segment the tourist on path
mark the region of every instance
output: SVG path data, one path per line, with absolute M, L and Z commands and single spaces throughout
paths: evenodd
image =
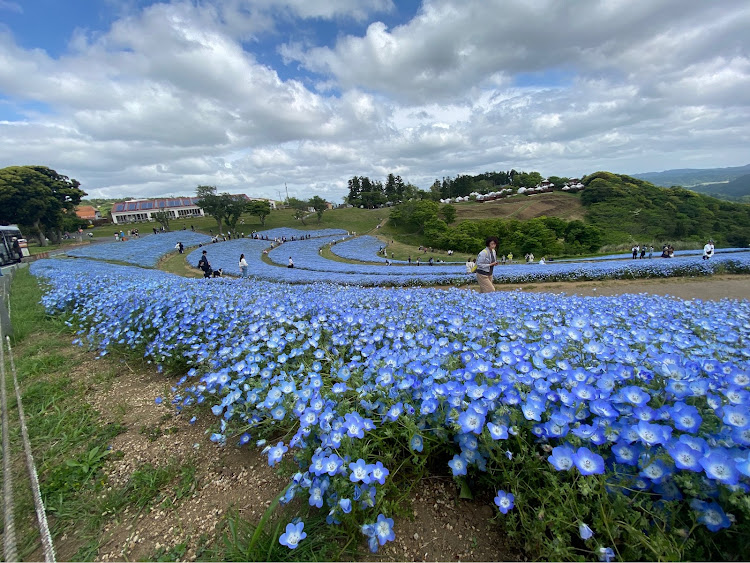
M 498 263 L 496 256 L 496 251 L 499 241 L 497 237 L 491 236 L 486 239 L 486 248 L 481 251 L 477 257 L 477 266 L 476 273 L 479 286 L 479 293 L 485 293 L 494 292 L 495 290 L 492 280 L 494 268 Z

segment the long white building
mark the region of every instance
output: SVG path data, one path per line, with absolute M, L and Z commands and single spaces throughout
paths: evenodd
M 117 224 L 150 221 L 154 220 L 153 214 L 163 210 L 170 213 L 173 219 L 204 216 L 203 210 L 195 204 L 199 198 L 191 197 L 178 197 L 176 198 L 163 198 L 125 201 L 114 204 L 111 213 L 113 223 Z
M 175 198 L 166 198 L 131 200 L 115 203 L 111 211 L 112 220 L 114 224 L 153 221 L 153 214 L 160 211 L 168 211 L 174 219 L 196 217 L 201 217 L 205 215 L 203 210 L 197 205 L 198 197 L 177 197 Z M 273 200 L 261 198 L 251 198 L 244 194 L 235 194 L 235 197 L 241 197 L 249 201 L 268 201 L 272 209 L 276 209 L 276 204 Z

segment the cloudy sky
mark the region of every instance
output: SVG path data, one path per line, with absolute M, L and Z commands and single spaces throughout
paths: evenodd
M 138 197 L 193 194 L 197 185 L 208 184 L 227 192 L 277 198 L 287 184 L 290 195 L 340 201 L 353 174 L 383 180 L 390 171 L 425 190 L 438 177 L 513 169 L 576 177 L 599 170 L 633 173 L 679 168 L 707 168 L 750 164 L 750 1 L 737 0 L 203 0 L 160 2 L 144 0 L 0 0 L 0 167 L 42 163 L 79 180 L 91 197 Z

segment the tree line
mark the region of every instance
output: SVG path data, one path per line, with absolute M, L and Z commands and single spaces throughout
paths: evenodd
M 517 256 L 532 253 L 539 256 L 547 255 L 594 253 L 601 246 L 602 234 L 599 228 L 579 220 L 568 221 L 555 217 L 541 217 L 524 221 L 500 219 L 470 220 L 453 225 L 456 215 L 455 206 L 448 204 L 442 205 L 430 200 L 413 200 L 393 207 L 388 220 L 395 226 L 421 234 L 426 246 L 474 254 L 483 248 L 487 237 L 496 235 L 500 241 L 498 255 L 512 253 Z
M 345 199 L 350 204 L 357 207 L 372 208 L 402 203 L 410 199 L 433 200 L 447 199 L 467 196 L 474 192 L 484 194 L 507 187 L 518 188 L 522 187 L 529 188 L 539 185 L 544 179 L 540 172 L 520 172 L 513 169 L 508 171 L 490 172 L 474 175 L 457 175 L 454 179 L 450 176 L 435 180 L 428 190 L 422 190 L 412 184 L 405 182 L 400 176 L 389 173 L 385 181 L 373 180 L 366 176 L 354 176 L 348 180 L 348 194 Z M 557 186 L 561 186 L 570 179 L 566 177 L 552 176 L 547 179 Z
M 264 227 L 266 218 L 271 212 L 271 206 L 268 200 L 249 200 L 241 195 L 232 195 L 228 193 L 218 193 L 217 186 L 204 186 L 196 187 L 197 205 L 202 208 L 205 214 L 212 217 L 217 221 L 218 231 L 222 232 L 225 225 L 233 232 L 242 214 L 247 213 L 258 217 Z M 293 197 L 286 198 L 284 205 L 294 210 L 294 218 L 306 225 L 305 220 L 311 213 L 315 214 L 320 224 L 323 214 L 328 207 L 328 202 L 319 196 L 315 195 L 311 198 L 305 200 Z M 154 217 L 168 228 L 168 218 L 160 218 Z

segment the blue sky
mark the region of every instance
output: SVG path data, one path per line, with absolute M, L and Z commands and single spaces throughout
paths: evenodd
M 215 185 L 222 191 L 274 198 L 286 182 L 291 195 L 306 197 L 314 193 L 339 202 L 353 174 L 382 180 L 390 171 L 425 189 L 437 178 L 497 170 L 536 170 L 545 175 L 579 176 L 599 170 L 632 173 L 678 168 L 703 168 L 742 165 L 750 163 L 750 4 L 733 0 L 718 2 L 655 0 L 650 2 L 526 0 L 191 0 L 171 1 L 105 0 L 0 0 L 0 165 L 44 164 L 77 179 L 95 197 L 139 197 L 192 194 L 198 185 Z

